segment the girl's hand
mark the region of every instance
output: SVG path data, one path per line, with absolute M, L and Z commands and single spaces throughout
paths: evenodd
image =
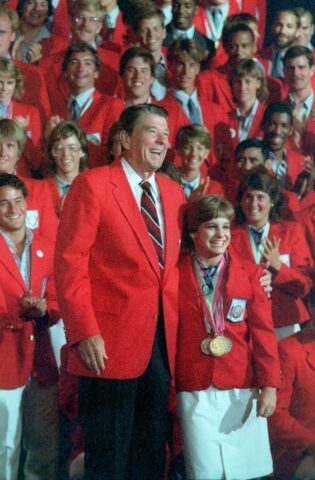
M 281 266 L 281 262 L 279 256 L 279 248 L 281 241 L 281 239 L 277 239 L 274 235 L 272 239 L 273 240 L 271 240 L 267 238 L 263 241 L 263 247 L 262 256 L 265 261 L 269 263 L 270 268 L 278 272 L 280 270 Z
M 263 388 L 262 388 L 259 394 L 257 401 L 257 416 L 268 417 L 272 415 L 273 414 L 276 407 L 276 388 L 274 387 L 265 387 Z

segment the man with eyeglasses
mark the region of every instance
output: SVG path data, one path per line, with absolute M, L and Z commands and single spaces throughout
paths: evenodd
M 45 135 L 47 139 L 54 127 L 63 120 L 70 119 L 78 123 L 87 136 L 89 147 L 89 167 L 98 166 L 103 164 L 105 160 L 105 153 L 108 131 L 112 124 L 117 121 L 121 112 L 124 108 L 124 104 L 122 100 L 106 95 L 102 95 L 96 88 L 96 81 L 100 72 L 101 60 L 98 54 L 94 48 L 84 43 L 79 43 L 68 48 L 65 54 L 62 66 L 63 74 L 63 78 L 59 85 L 59 97 L 56 97 L 52 105 L 52 111 L 53 115 L 50 119 L 46 127 Z

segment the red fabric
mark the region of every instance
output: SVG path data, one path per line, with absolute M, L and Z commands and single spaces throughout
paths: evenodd
M 281 387 L 278 391 L 277 398 L 277 406 L 275 412 L 268 420 L 275 473 L 276 478 L 291 478 L 295 472 L 297 467 L 302 460 L 303 454 L 315 441 L 315 419 L 314 402 L 315 380 L 315 337 L 309 325 L 308 327 L 294 335 L 283 340 L 279 344 L 279 350 L 282 369 L 282 378 Z
M 34 339 L 34 326 L 32 321 L 24 321 L 19 318 L 19 297 L 26 293 L 26 288 L 16 263 L 3 238 L 0 236 L 1 253 L 0 260 L 0 283 L 5 298 L 1 300 L 1 305 L 5 306 L 6 314 L 4 318 L 0 316 L 0 329 L 2 333 L 0 340 L 0 389 L 14 389 L 26 384 L 30 376 L 33 366 L 33 360 L 35 344 Z M 31 246 L 31 267 L 30 288 L 35 296 L 40 297 L 43 279 L 48 279 L 46 290 L 46 299 L 51 323 L 57 321 L 59 316 L 52 277 L 52 263 L 54 251 L 54 243 L 43 238 L 34 236 Z
M 41 120 L 43 125 L 51 113 L 49 96 L 48 95 L 47 88 L 43 71 L 40 67 L 36 67 L 30 64 L 26 64 L 18 61 L 14 59 L 16 66 L 22 70 L 24 77 L 24 93 L 21 102 L 27 104 L 33 105 L 38 108 L 41 116 Z
M 194 25 L 196 29 L 206 36 L 207 36 L 206 30 L 206 26 L 208 23 L 206 14 L 204 6 L 200 6 L 197 13 L 196 14 L 194 20 Z M 240 9 L 238 5 L 237 0 L 229 0 L 229 7 L 228 16 L 230 16 L 234 14 L 240 13 Z
M 104 164 L 106 156 L 106 149 L 108 132 L 112 124 L 118 120 L 121 112 L 125 107 L 123 102 L 119 99 L 104 95 L 101 94 L 95 90 L 92 104 L 89 107 L 81 116 L 78 122 L 78 124 L 84 131 L 88 138 L 89 153 L 88 162 L 90 168 Z M 69 118 L 68 107 L 69 96 L 66 100 L 64 97 L 62 104 L 59 100 L 59 105 L 55 105 L 53 112 L 54 115 L 58 115 L 64 119 Z M 92 137 L 93 135 L 98 137 L 96 140 Z
M 27 202 L 28 210 L 37 210 L 39 217 L 39 228 L 32 231 L 44 237 L 48 238 L 53 241 L 55 241 L 57 232 L 58 222 L 50 195 L 49 189 L 47 185 L 44 181 L 25 178 L 21 178 L 25 184 L 28 191 Z
M 60 214 L 61 200 L 62 198 L 59 192 L 57 182 L 55 177 L 48 177 L 43 180 L 44 184 L 45 182 L 49 188 L 49 190 L 52 202 L 53 203 L 55 212 L 57 217 L 59 218 Z
M 305 238 L 305 231 L 302 225 L 294 222 L 283 221 L 278 223 L 271 223 L 268 237 L 271 241 L 274 236 L 281 241 L 279 248 L 280 255 L 288 255 L 290 262 L 290 267 L 282 263 L 279 272 L 274 275 L 272 283 L 273 289 L 271 294 L 272 306 L 272 314 L 275 327 L 280 327 L 297 323 L 302 323 L 309 319 L 309 315 L 305 307 L 302 299 L 308 292 L 312 286 L 312 282 L 306 271 L 311 268 L 313 264 L 310 251 Z M 234 228 L 232 234 L 232 244 L 240 257 L 254 262 L 254 258 L 246 226 L 242 225 Z
M 27 137 L 25 145 L 23 152 L 23 157 L 26 162 L 28 167 L 32 170 L 38 170 L 41 166 L 41 152 L 42 130 L 40 115 L 38 108 L 34 106 L 22 103 L 12 100 L 12 108 L 13 106 L 12 115 L 13 119 L 18 116 L 29 117 L 29 124 L 27 128 Z
M 136 378 L 144 372 L 149 362 L 158 315 L 160 295 L 162 300 L 165 331 L 170 371 L 174 372 L 178 311 L 177 299 L 178 291 L 178 276 L 177 265 L 180 234 L 179 219 L 179 207 L 185 201 L 180 186 L 165 176 L 156 174 L 156 178 L 162 201 L 166 239 L 162 279 L 155 250 L 120 162 L 115 160 L 112 164 L 80 174 L 74 181 L 68 193 L 62 210 L 58 233 L 55 260 L 55 276 L 62 317 L 65 323 L 68 340 L 71 345 L 89 337 L 100 334 L 104 338 L 108 357 L 105 369 L 99 377 L 121 379 Z M 84 365 L 76 348 L 71 348 L 68 372 L 78 375 L 95 376 Z
M 224 290 L 224 298 L 225 334 L 232 342 L 232 349 L 229 353 L 218 358 L 204 355 L 199 348 L 203 339 L 207 337 L 204 321 L 199 291 L 193 267 L 191 255 L 185 255 L 180 262 L 180 275 L 179 308 L 180 316 L 178 336 L 178 344 L 176 360 L 176 383 L 177 391 L 194 391 L 205 390 L 211 385 L 221 389 L 242 388 L 272 386 L 277 387 L 280 382 L 280 372 L 276 340 L 271 317 L 271 305 L 259 283 L 262 273 L 261 269 L 251 263 L 239 259 L 230 248 L 229 255 L 228 275 Z M 226 318 L 233 299 L 246 299 L 246 307 L 245 320 L 238 322 L 231 322 Z

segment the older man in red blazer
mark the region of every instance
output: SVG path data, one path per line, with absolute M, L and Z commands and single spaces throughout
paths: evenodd
M 87 478 L 114 480 L 127 478 L 160 480 L 164 477 L 165 446 L 167 431 L 167 415 L 166 410 L 171 376 L 174 370 L 174 363 L 177 327 L 178 274 L 177 267 L 180 233 L 178 221 L 179 207 L 184 202 L 181 188 L 168 178 L 155 174 L 165 157 L 168 146 L 167 112 L 160 107 L 149 103 L 127 108 L 120 116 L 123 157 L 110 165 L 91 170 L 82 174 L 73 182 L 62 211 L 56 249 L 55 272 L 62 312 L 70 345 L 69 372 L 79 376 L 79 400 L 80 420 L 83 428 Z M 155 223 L 147 227 L 148 213 Z
M 292 478 L 315 478 L 315 419 L 314 402 L 315 380 L 315 325 L 314 320 L 305 329 L 279 343 L 280 360 L 282 367 L 282 385 L 278 392 L 278 403 L 275 413 L 269 420 L 269 428 L 275 468 L 275 475 L 277 479 Z

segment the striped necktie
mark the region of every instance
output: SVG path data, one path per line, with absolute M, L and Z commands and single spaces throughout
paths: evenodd
M 145 181 L 140 183 L 140 185 L 143 191 L 141 198 L 141 212 L 151 239 L 157 253 L 159 266 L 162 270 L 164 265 L 163 250 L 163 246 L 161 232 L 155 202 L 151 190 L 151 186 L 149 182 Z

